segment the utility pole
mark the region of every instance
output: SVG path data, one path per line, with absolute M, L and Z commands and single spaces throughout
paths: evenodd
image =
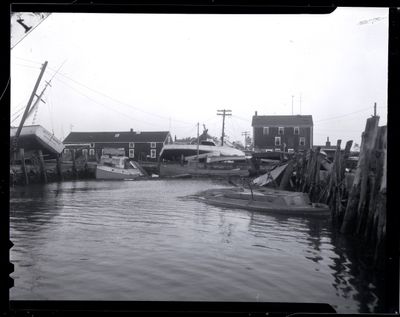
M 221 144 L 223 147 L 224 143 L 224 139 L 225 133 L 224 135 L 225 123 L 225 116 L 231 116 L 231 110 L 228 110 L 224 109 L 222 110 L 217 110 L 217 115 L 222 115 L 223 117 L 222 129 Z
M 244 131 L 243 133 L 242 131 L 242 134 L 245 138 L 244 146 L 246 150 L 247 147 L 247 139 L 250 134 L 250 132 L 248 131 Z
M 18 139 L 20 135 L 23 125 L 24 124 L 31 106 L 33 99 L 35 96 L 39 85 L 48 63 L 46 60 L 42 67 L 41 71 L 35 85 L 30 97 L 28 103 L 26 107 L 20 123 L 15 135 L 14 140 L 14 149 L 16 152 L 18 145 Z
M 293 114 L 293 105 L 294 95 L 292 95 L 292 116 Z
M 301 114 L 301 106 L 302 98 L 302 94 L 300 93 L 299 103 L 300 105 L 300 116 Z
M 376 110 L 376 106 L 377 104 L 375 101 L 374 106 L 374 116 L 377 116 Z
M 197 163 L 199 159 L 199 121 L 197 124 Z

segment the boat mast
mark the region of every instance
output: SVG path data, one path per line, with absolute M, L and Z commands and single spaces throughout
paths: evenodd
M 199 121 L 197 124 L 197 163 L 199 159 Z
M 16 151 L 18 147 L 18 139 L 20 135 L 21 131 L 26 119 L 30 109 L 32 102 L 37 90 L 43 75 L 48 63 L 46 60 L 42 67 L 41 71 L 34 87 L 27 105 L 16 133 L 14 139 L 13 145 L 14 149 L 12 150 Z

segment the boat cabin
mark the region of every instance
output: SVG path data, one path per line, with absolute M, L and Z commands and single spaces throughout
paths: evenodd
M 108 156 L 104 155 L 102 156 L 101 157 L 100 164 L 103 165 L 117 168 L 126 169 L 131 169 L 131 168 L 135 169 L 137 168 L 133 162 L 128 159 L 130 158 L 123 156 Z

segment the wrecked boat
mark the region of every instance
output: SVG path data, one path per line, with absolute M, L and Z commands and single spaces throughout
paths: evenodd
M 139 178 L 145 176 L 145 173 L 141 167 L 135 162 L 124 156 L 109 156 L 103 155 L 99 163 L 96 168 L 96 179 L 111 180 L 131 180 Z
M 160 163 L 159 168 L 160 176 L 165 177 L 169 177 L 182 175 L 203 176 L 240 176 L 244 177 L 249 175 L 249 164 L 247 159 L 245 153 L 240 150 L 226 146 L 220 146 L 213 144 L 207 144 L 203 142 L 197 145 L 193 144 L 169 144 L 165 145 L 160 153 Z
M 305 193 L 271 189 L 253 190 L 236 188 L 215 189 L 202 192 L 197 196 L 200 200 L 212 205 L 231 208 L 236 208 L 282 215 L 306 217 L 311 216 L 325 217 L 330 215 L 330 210 L 327 205 L 318 203 L 311 203 L 307 194 Z

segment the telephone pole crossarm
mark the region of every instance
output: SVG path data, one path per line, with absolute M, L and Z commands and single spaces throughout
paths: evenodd
M 217 115 L 219 115 L 223 116 L 222 128 L 221 143 L 222 147 L 224 143 L 225 132 L 224 134 L 225 124 L 225 118 L 226 116 L 230 116 L 232 115 L 231 110 L 223 109 L 221 110 L 217 110 Z

